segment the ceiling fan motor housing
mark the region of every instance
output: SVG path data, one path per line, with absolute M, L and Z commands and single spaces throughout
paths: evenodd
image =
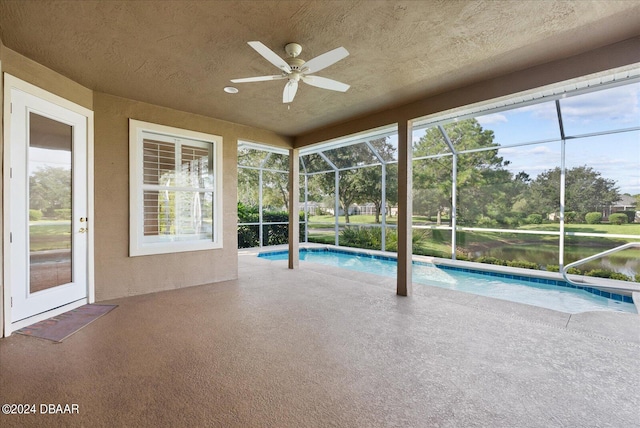
M 289 44 L 285 45 L 285 50 L 288 55 L 293 58 L 299 56 L 302 50 L 302 46 L 296 43 L 287 43 Z
M 295 58 L 291 57 L 290 58 L 286 58 L 285 60 L 292 70 L 300 70 L 305 63 L 305 61 L 299 58 Z

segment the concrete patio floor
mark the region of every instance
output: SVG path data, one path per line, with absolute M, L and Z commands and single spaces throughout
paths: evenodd
M 59 344 L 19 335 L 0 340 L 0 403 L 79 404 L 79 415 L 0 415 L 0 426 L 55 426 L 388 427 L 640 427 L 640 316 L 621 313 L 586 313 L 573 315 L 432 287 L 416 286 L 412 298 L 395 296 L 394 280 L 303 262 L 299 270 L 288 270 L 285 262 L 272 262 L 240 254 L 239 280 L 109 301 L 119 307 Z

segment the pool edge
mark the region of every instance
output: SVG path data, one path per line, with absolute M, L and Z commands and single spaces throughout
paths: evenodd
M 432 256 L 412 255 L 413 264 L 431 264 L 440 268 L 491 276 L 520 280 L 527 282 L 540 283 L 562 287 L 583 290 L 592 294 L 614 300 L 633 304 L 636 308 L 636 312 L 640 317 L 640 286 L 630 286 L 624 282 L 599 278 L 608 284 L 599 284 L 585 283 L 584 287 L 571 285 L 564 280 L 560 273 L 504 266 L 484 264 L 473 262 L 445 259 Z M 326 251 L 347 254 L 352 254 L 384 260 L 397 260 L 397 253 L 376 250 L 337 246 L 328 244 L 301 244 L 298 250 L 307 252 L 320 251 Z M 257 248 L 255 254 L 259 257 L 263 254 L 283 254 L 288 252 L 288 246 L 279 246 L 275 247 Z M 634 300 L 633 293 L 638 295 Z

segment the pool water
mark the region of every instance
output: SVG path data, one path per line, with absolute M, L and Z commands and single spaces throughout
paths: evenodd
M 629 300 L 628 296 L 612 295 L 616 298 L 609 298 L 576 288 L 571 288 L 543 282 L 558 282 L 556 281 L 532 282 L 525 280 L 495 276 L 491 274 L 437 266 L 433 264 L 413 261 L 413 282 L 476 294 L 489 297 L 537 306 L 572 314 L 589 311 L 612 311 L 637 313 L 634 304 L 624 300 Z M 300 260 L 396 278 L 397 267 L 395 259 L 386 257 L 373 257 L 345 251 L 321 249 L 300 249 Z M 285 260 L 289 257 L 287 251 L 259 253 L 259 257 L 271 260 Z

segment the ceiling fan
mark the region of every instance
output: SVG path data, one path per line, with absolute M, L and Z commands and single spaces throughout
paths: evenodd
M 277 75 L 251 77 L 247 78 L 231 79 L 232 83 L 240 83 L 288 79 L 283 92 L 283 103 L 289 103 L 293 101 L 300 81 L 312 86 L 335 91 L 346 92 L 351 86 L 332 79 L 310 75 L 332 65 L 350 54 L 344 47 L 337 48 L 316 57 L 306 62 L 298 57 L 303 48 L 298 43 L 289 43 L 284 48 L 289 58 L 283 59 L 262 43 L 258 41 L 249 41 L 249 45 L 267 60 L 281 70 L 281 74 Z

